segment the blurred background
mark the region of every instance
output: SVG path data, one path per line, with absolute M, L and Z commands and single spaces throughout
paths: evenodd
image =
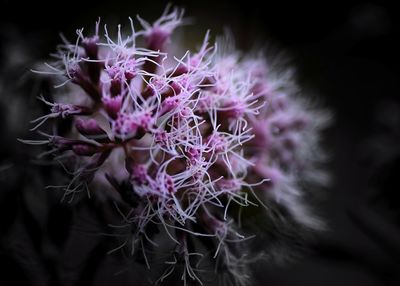
M 344 4 L 322 1 L 318 4 L 294 3 L 286 0 L 272 1 L 204 1 L 174 1 L 173 3 L 186 9 L 186 15 L 192 19 L 192 25 L 183 29 L 180 37 L 187 43 L 199 43 L 209 27 L 213 35 L 221 34 L 228 27 L 235 36 L 239 50 L 248 51 L 255 47 L 266 47 L 271 54 L 283 50 L 296 70 L 300 86 L 334 114 L 334 123 L 325 133 L 324 144 L 331 157 L 329 167 L 333 176 L 333 183 L 321 208 L 330 228 L 307 246 L 311 251 L 292 262 L 281 265 L 258 264 L 255 270 L 256 285 L 400 285 L 400 209 L 396 194 L 400 189 L 397 173 L 400 168 L 400 75 L 399 12 L 395 5 L 374 1 L 348 2 Z M 49 83 L 32 75 L 29 70 L 46 59 L 60 41 L 59 31 L 73 39 L 77 28 L 85 27 L 92 31 L 98 17 L 111 26 L 118 23 L 128 24 L 128 16 L 139 14 L 146 20 L 155 20 L 164 9 L 165 1 L 55 1 L 48 3 L 41 1 L 22 2 L 7 0 L 0 0 L 0 247 L 0 285 L 120 285 L 148 285 L 139 277 L 132 281 L 132 274 L 121 269 L 121 262 L 107 255 L 108 247 L 105 239 L 97 234 L 103 231 L 95 201 L 84 206 L 60 204 L 57 196 L 44 190 L 45 186 L 52 183 L 60 174 L 60 169 L 51 165 L 31 164 L 35 149 L 18 143 L 15 138 L 27 138 L 30 120 L 45 112 L 35 99 L 37 95 L 50 89 Z

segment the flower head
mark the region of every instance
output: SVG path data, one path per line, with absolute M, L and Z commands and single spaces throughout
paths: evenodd
M 175 29 L 182 24 L 183 10 L 167 8 L 162 16 L 152 25 L 138 17 L 144 30 L 135 31 L 131 18 L 131 33 L 126 37 L 119 25 L 116 39 L 112 38 L 104 25 L 104 36 L 100 35 L 98 22 L 95 35 L 85 37 L 80 29 L 75 45 L 66 41 L 58 48 L 53 65 L 46 64 L 48 71 L 40 72 L 52 74 L 64 80 L 60 86 L 68 96 L 66 88 L 71 85 L 82 91 L 79 95 L 88 99 L 87 106 L 64 103 L 56 99 L 52 102 L 41 97 L 42 101 L 51 108 L 50 113 L 34 120 L 36 130 L 51 118 L 69 119 L 73 122 L 70 132 L 63 136 L 39 132 L 45 140 L 21 140 L 30 144 L 48 144 L 52 149 L 43 155 L 56 155 L 58 160 L 74 158 L 74 163 L 62 162 L 67 167 L 71 167 L 72 181 L 61 187 L 69 197 L 95 183 L 119 192 L 122 201 L 134 208 L 123 218 L 133 228 L 133 245 L 139 242 L 142 254 L 146 256 L 143 240 L 151 243 L 157 229 L 177 244 L 172 253 L 182 255 L 186 267 L 182 279 L 201 281 L 200 276 L 192 266 L 193 246 L 192 239 L 207 239 L 215 248 L 215 266 L 226 265 L 234 280 L 239 284 L 244 282 L 245 265 L 239 263 L 247 260 L 238 254 L 239 244 L 247 238 L 237 232 L 242 208 L 263 205 L 267 213 L 271 205 L 279 204 L 288 211 L 295 221 L 311 229 L 318 227 L 303 199 L 301 183 L 306 180 L 315 184 L 312 176 L 305 176 L 315 169 L 320 159 L 314 156 L 313 151 L 318 142 L 317 132 L 323 127 L 323 118 L 297 98 L 290 79 L 286 76 L 280 79 L 261 57 L 244 57 L 232 49 L 225 52 L 216 50 L 217 44 L 210 45 L 208 32 L 198 52 L 188 51 L 180 58 L 166 52 L 168 40 Z M 136 38 L 143 38 L 146 47 L 137 47 Z M 170 274 L 173 268 L 168 268 L 161 280 Z

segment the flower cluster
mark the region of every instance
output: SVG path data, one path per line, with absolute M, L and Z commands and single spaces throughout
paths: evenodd
M 131 229 L 129 240 L 150 269 L 148 245 L 156 245 L 155 238 L 162 231 L 174 245 L 171 251 L 172 262 L 167 260 L 167 268 L 158 281 L 164 281 L 179 264 L 183 263 L 182 280 L 202 281 L 198 267 L 212 248 L 215 268 L 228 273 L 223 279 L 244 285 L 248 277 L 243 263 L 249 260 L 243 251 L 237 251 L 237 244 L 249 238 L 240 233 L 238 223 L 242 207 L 259 206 L 267 208 L 273 202 L 282 206 L 295 221 L 309 228 L 316 228 L 319 224 L 305 204 L 299 182 L 306 181 L 313 183 L 319 181 L 321 176 L 313 174 L 320 159 L 318 155 L 318 132 L 323 124 L 322 117 L 299 99 L 289 72 L 274 72 L 262 55 L 244 55 L 224 47 L 222 40 L 211 46 L 208 33 L 198 51 L 188 51 L 180 57 L 168 50 L 168 43 L 174 30 L 182 24 L 183 11 L 167 9 L 159 20 L 152 25 L 138 17 L 143 30 L 136 32 L 131 19 L 131 34 L 124 36 L 119 25 L 115 40 L 104 25 L 104 37 L 97 22 L 95 35 L 85 36 L 82 29 L 77 31 L 78 37 L 74 44 L 65 40 L 58 48 L 53 64 L 46 64 L 46 69 L 36 72 L 53 75 L 62 80 L 58 86 L 63 92 L 55 100 L 40 98 L 50 109 L 50 113 L 33 121 L 35 130 L 52 119 L 69 119 L 73 124 L 66 134 L 37 132 L 44 136 L 43 140 L 21 140 L 31 144 L 47 144 L 52 148 L 43 155 L 52 155 L 63 163 L 73 178 L 61 187 L 69 198 L 82 191 L 95 192 L 99 184 L 117 193 L 123 203 L 130 206 L 130 211 L 122 217 Z M 197 238 L 203 242 L 202 252 L 193 240 Z M 138 47 L 137 43 L 142 42 L 145 47 Z

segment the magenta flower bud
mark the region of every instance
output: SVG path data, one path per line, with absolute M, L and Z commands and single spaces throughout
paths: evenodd
M 86 120 L 78 118 L 75 122 L 75 126 L 80 133 L 84 135 L 107 135 L 105 131 L 99 126 L 97 121 L 94 119 L 88 119 Z
M 119 66 L 114 65 L 114 66 L 107 67 L 106 70 L 107 73 L 111 79 L 110 84 L 110 92 L 112 96 L 116 96 L 121 93 L 121 87 L 123 84 L 123 79 L 121 75 L 121 71 Z
M 164 50 L 165 43 L 166 43 L 171 35 L 171 33 L 170 32 L 158 27 L 155 27 L 144 38 L 148 49 L 156 51 L 160 51 Z
M 112 119 L 116 119 L 121 109 L 122 105 L 122 100 L 123 100 L 122 96 L 108 97 L 110 96 L 104 96 L 102 99 L 103 104 L 104 108 L 107 113 Z
M 144 90 L 142 95 L 146 98 L 156 95 L 161 95 L 164 97 L 168 97 L 173 95 L 173 90 L 167 80 L 162 78 L 153 78 L 150 82 L 150 84 L 146 86 L 145 90 Z
M 179 76 L 188 72 L 189 70 L 187 66 L 183 64 L 179 64 L 177 68 L 173 69 L 173 71 L 172 71 L 167 75 L 170 76 L 174 77 Z
M 125 62 L 123 71 L 124 73 L 124 77 L 128 82 L 134 78 L 137 74 L 137 64 L 135 60 L 136 59 L 130 59 L 126 62 Z
M 164 99 L 165 98 L 176 96 L 180 94 L 182 90 L 182 89 L 181 85 L 177 82 L 176 81 L 172 81 L 168 83 L 162 83 L 160 82 L 156 88 L 152 88 L 151 87 L 152 91 L 144 91 L 150 96 L 156 94 L 156 93 L 161 95 Z
M 142 93 L 142 97 L 146 99 L 155 95 L 156 93 L 154 88 L 149 85 L 148 84 Z
M 110 91 L 113 96 L 115 96 L 121 93 L 121 90 L 124 84 L 129 83 L 137 74 L 137 64 L 135 59 L 128 59 L 121 62 L 119 62 L 112 65 L 106 67 L 106 72 L 110 78 L 111 82 Z
M 179 95 L 181 93 L 182 89 L 182 87 L 176 82 L 174 81 L 170 83 L 170 87 L 173 92 L 174 95 Z
M 116 136 L 124 140 L 134 138 L 138 139 L 142 137 L 146 131 L 147 132 L 153 126 L 154 122 L 154 118 L 147 112 L 133 114 L 119 113 L 117 119 L 113 123 L 113 128 L 115 132 Z
M 173 97 L 168 97 L 162 102 L 160 111 L 159 112 L 158 116 L 162 116 L 167 113 L 175 109 L 179 106 L 180 101 L 180 97 L 176 96 L 171 96 Z
M 115 78 L 111 80 L 110 92 L 112 96 L 116 96 L 120 94 L 121 92 L 123 82 L 118 78 Z
M 89 77 L 93 83 L 98 84 L 99 81 L 102 68 L 102 64 L 98 62 L 95 61 L 98 60 L 98 50 L 99 36 L 95 35 L 91 37 L 84 37 L 82 41 L 82 47 L 84 48 L 86 55 L 91 61 L 89 61 L 85 62 L 85 63 L 87 67 L 87 72 Z
M 86 54 L 89 58 L 89 59 L 94 60 L 98 59 L 98 47 L 99 37 L 96 35 L 95 35 L 91 37 L 87 37 L 83 38 L 82 43 L 82 45 L 84 49 Z
M 124 76 L 127 81 L 129 81 L 133 79 L 137 74 L 135 69 L 132 67 L 133 68 L 126 69 L 124 72 Z
M 91 156 L 101 151 L 102 149 L 98 146 L 86 143 L 79 143 L 72 145 L 72 150 L 76 155 L 81 156 Z
M 145 42 L 148 49 L 155 50 L 164 50 L 165 43 L 166 43 L 170 36 L 170 32 L 167 31 L 159 27 L 155 27 L 146 35 L 145 36 Z
M 72 82 L 80 86 L 93 100 L 98 101 L 100 98 L 100 94 L 98 88 L 95 83 L 93 83 L 89 77 L 85 74 L 78 64 L 73 64 L 69 69 L 67 72 L 68 77 L 70 78 Z
M 167 7 L 160 19 L 157 20 L 152 26 L 148 23 L 139 17 L 138 18 L 141 23 L 146 29 L 145 35 L 144 36 L 146 45 L 149 49 L 154 50 L 163 50 L 164 46 L 168 40 L 174 29 L 181 24 L 183 15 L 183 11 L 176 9 L 169 13 L 169 7 Z

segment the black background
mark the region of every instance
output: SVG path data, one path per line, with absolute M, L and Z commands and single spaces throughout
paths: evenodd
M 299 83 L 304 89 L 317 97 L 334 115 L 334 125 L 326 132 L 324 142 L 331 157 L 329 166 L 334 179 L 322 209 L 331 229 L 324 233 L 310 246 L 312 253 L 293 262 L 280 266 L 257 266 L 256 277 L 259 285 L 400 285 L 400 210 L 397 195 L 400 187 L 396 169 L 400 162 L 400 110 L 399 13 L 394 4 L 379 2 L 327 2 L 294 4 L 289 1 L 248 1 L 174 1 L 175 4 L 185 7 L 188 15 L 195 20 L 193 30 L 201 35 L 210 27 L 214 35 L 222 32 L 225 25 L 233 31 L 240 49 L 247 51 L 255 45 L 261 46 L 265 43 L 273 50 L 284 50 L 291 59 L 298 72 Z M 127 17 L 139 14 L 146 19 L 153 20 L 163 11 L 164 1 L 54 1 L 50 3 L 39 1 L 3 1 L 0 6 L 0 67 L 3 84 L 8 92 L 19 91 L 7 97 L 22 96 L 30 107 L 32 90 L 30 86 L 19 87 L 19 77 L 31 68 L 30 64 L 45 59 L 59 41 L 58 33 L 62 31 L 68 36 L 73 36 L 76 28 L 91 27 L 100 15 L 105 22 L 128 24 Z M 36 180 L 26 165 L 29 152 L 28 147 L 17 143 L 15 139 L 26 134 L 23 124 L 18 131 L 8 126 L 9 116 L 16 116 L 5 99 L 0 104 L 1 134 L 0 152 L 1 166 L 14 166 L 1 173 L 0 220 L 1 225 L 0 256 L 0 285 L 16 285 L 21 282 L 31 285 L 57 285 L 57 280 L 48 278 L 54 270 L 50 260 L 43 259 L 42 270 L 34 271 L 37 262 L 25 262 L 28 258 L 50 250 L 43 250 L 43 228 L 31 219 L 31 210 L 26 210 L 25 186 Z M 93 277 L 79 278 L 77 283 L 88 285 L 140 285 L 112 276 L 112 270 L 98 274 L 104 265 L 93 269 Z M 57 220 L 46 225 L 62 245 L 64 227 L 59 227 L 60 222 L 67 226 L 74 218 L 65 205 L 52 214 Z M 10 61 L 15 51 L 20 49 L 30 54 L 26 59 Z M 99 244 L 93 253 L 104 253 L 104 246 Z M 14 228 L 22 228 L 15 233 Z M 104 279 L 100 282 L 96 275 Z M 200 36 L 193 38 L 201 41 Z

